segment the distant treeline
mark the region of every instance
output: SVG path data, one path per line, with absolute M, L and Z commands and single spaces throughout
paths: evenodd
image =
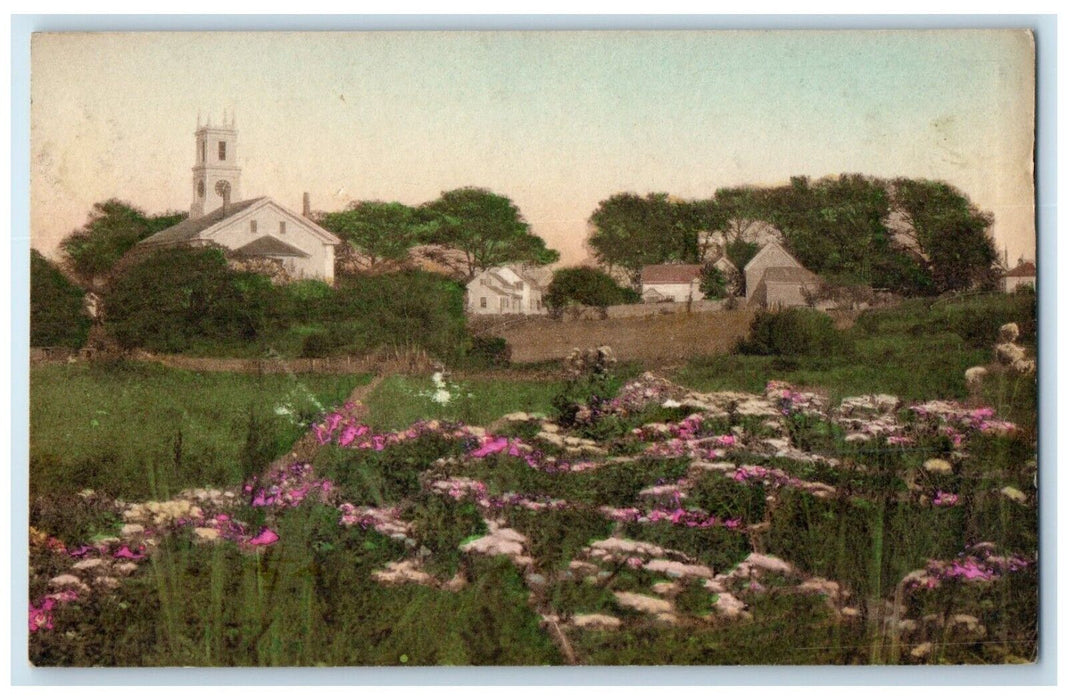
M 906 295 L 929 295 L 993 284 L 997 253 L 988 231 L 994 217 L 978 209 L 963 193 L 943 182 L 902 178 L 887 180 L 856 174 L 812 180 L 806 177 L 793 177 L 788 185 L 773 187 L 740 187 L 719 189 L 710 200 L 682 200 L 661 192 L 648 194 L 619 193 L 601 202 L 590 218 L 593 231 L 589 243 L 597 261 L 611 271 L 625 274 L 636 284 L 643 265 L 673 262 L 696 263 L 724 253 L 740 270 L 756 251 L 769 223 L 781 232 L 784 245 L 806 267 L 834 283 L 868 285 Z

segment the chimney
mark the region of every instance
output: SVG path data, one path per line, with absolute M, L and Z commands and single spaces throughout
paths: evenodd
M 307 192 L 303 192 L 303 204 L 302 215 L 306 218 L 310 218 L 311 211 L 310 200 L 310 194 Z

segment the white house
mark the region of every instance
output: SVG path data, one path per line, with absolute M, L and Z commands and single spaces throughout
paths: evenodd
M 547 270 L 514 266 L 502 266 L 485 269 L 467 283 L 466 305 L 468 313 L 478 315 L 520 314 L 525 315 L 538 315 L 548 313 L 541 299 L 550 274 Z
M 806 269 L 777 242 L 773 241 L 762 247 L 744 268 L 747 303 L 769 308 L 782 308 L 807 305 L 806 295 L 817 292 L 820 282 L 819 277 Z
M 666 302 L 683 302 L 700 300 L 704 297 L 700 290 L 701 266 L 693 264 L 659 264 L 643 266 L 641 273 L 642 300 L 647 303 Z
M 1024 286 L 1029 285 L 1034 288 L 1036 284 L 1036 278 L 1037 272 L 1035 263 L 1033 262 L 1020 259 L 1017 265 L 1003 274 L 1004 292 L 1011 293 Z
M 278 261 L 291 277 L 320 279 L 332 284 L 334 277 L 334 253 L 340 239 L 308 219 L 310 206 L 306 194 L 303 215 L 299 215 L 265 196 L 239 201 L 241 169 L 236 163 L 236 131 L 233 120 L 220 126 L 199 126 L 195 133 L 197 148 L 196 163 L 193 169 L 193 198 L 189 218 L 138 243 L 140 251 L 179 245 L 198 246 L 216 244 L 228 249 L 236 258 L 264 258 Z

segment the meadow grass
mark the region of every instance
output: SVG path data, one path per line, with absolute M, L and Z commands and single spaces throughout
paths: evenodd
M 945 584 L 894 603 L 912 621 L 979 615 L 987 632 L 978 642 L 949 625 L 918 631 L 907 643 L 884 614 L 903 576 L 935 559 L 949 560 L 979 541 L 1030 557 L 1038 547 L 1034 463 L 1036 392 L 1033 378 L 994 373 L 977 398 L 1021 427 L 1010 435 L 973 435 L 960 455 L 944 436 L 921 437 L 909 448 L 851 444 L 827 416 L 795 415 L 782 421 L 795 446 L 840 460 L 834 465 L 739 450 L 728 457 L 736 464 L 759 464 L 835 487 L 833 499 L 705 472 L 681 497 L 681 505 L 767 527 L 748 531 L 678 527 L 666 522 L 612 522 L 599 507 L 641 503 L 640 490 L 684 476 L 690 460 L 645 457 L 588 471 L 547 473 L 505 454 L 465 461 L 471 443 L 433 433 L 377 451 L 325 446 L 314 461 L 317 474 L 332 481 L 332 498 L 359 505 L 394 506 L 412 530 L 398 539 L 359 525 L 340 527 L 337 506 L 309 501 L 271 516 L 279 541 L 265 549 L 229 543 L 193 544 L 188 537 L 169 536 L 113 594 L 87 597 L 55 611 L 56 630 L 31 636 L 30 657 L 39 665 L 169 666 L 559 664 L 565 660 L 539 619 L 538 604 L 563 615 L 601 612 L 624 621 L 618 632 L 571 629 L 569 642 L 585 664 L 834 664 L 915 662 L 907 653 L 920 638 L 933 641 L 930 663 L 999 663 L 1035 659 L 1038 587 L 1034 567 L 990 582 Z M 30 512 L 34 525 L 59 535 L 115 534 L 122 523 L 116 512 L 71 492 L 89 486 L 128 498 L 151 497 L 186 486 L 232 487 L 289 446 L 315 411 L 304 387 L 327 408 L 341 401 L 362 378 L 199 375 L 142 364 L 110 367 L 57 366 L 35 369 L 31 378 L 33 485 L 42 503 Z M 963 369 L 987 362 L 999 321 L 1018 320 L 1033 343 L 1018 299 L 915 302 L 863 315 L 848 332 L 852 350 L 838 356 L 810 358 L 724 356 L 692 360 L 674 376 L 694 389 L 763 391 L 769 378 L 818 387 L 832 396 L 893 392 L 906 400 L 967 397 Z M 727 623 L 713 612 L 717 596 L 699 585 L 680 586 L 674 602 L 686 621 L 668 626 L 621 605 L 612 591 L 648 588 L 664 576 L 618 564 L 605 579 L 569 576 L 569 565 L 593 541 L 614 534 L 674 549 L 720 573 L 730 571 L 753 550 L 780 557 L 808 575 L 840 582 L 857 614 L 841 617 L 819 596 L 799 596 L 765 578 L 766 590 L 747 593 L 749 619 Z M 513 411 L 551 415 L 564 382 L 469 378 L 436 386 L 429 377 L 391 376 L 365 400 L 375 430 L 399 429 L 434 417 L 484 426 Z M 498 515 L 528 537 L 527 551 L 546 581 L 534 587 L 509 560 L 461 553 L 459 545 L 487 532 L 475 504 L 428 491 L 428 477 L 476 477 L 494 494 L 514 492 L 565 499 L 568 509 L 538 511 L 507 505 Z M 617 454 L 627 454 L 633 423 L 680 420 L 681 413 L 655 407 L 624 421 L 613 415 L 585 430 Z M 412 584 L 382 587 L 370 575 L 390 562 L 413 557 L 440 582 L 456 575 L 467 583 L 457 591 Z M 30 599 L 45 595 L 48 579 L 69 567 L 69 558 L 36 553 Z M 937 509 L 918 495 L 939 490 L 960 494 L 960 505 Z M 245 505 L 232 514 L 255 529 L 268 522 L 264 509 Z M 952 474 L 930 475 L 921 465 L 933 455 L 955 462 Z M 538 423 L 501 428 L 531 441 Z M 297 420 L 274 411 L 286 395 Z M 1026 504 L 1004 497 L 1006 485 L 1021 491 Z M 707 429 L 719 433 L 731 428 L 711 421 Z M 759 421 L 744 429 L 761 436 Z
M 125 498 L 162 497 L 189 487 L 231 487 L 284 453 L 322 411 L 342 402 L 355 386 L 369 382 L 369 376 L 269 375 L 188 372 L 147 363 L 125 362 L 105 365 L 79 364 L 32 367 L 30 378 L 30 496 L 60 497 L 88 488 Z
M 370 424 L 377 429 L 388 430 L 402 429 L 419 420 L 436 419 L 458 421 L 473 425 L 487 424 L 506 414 L 519 411 L 546 414 L 550 413 L 552 398 L 561 391 L 563 383 L 556 381 L 521 381 L 497 379 L 465 379 L 455 382 L 446 378 L 449 400 L 443 403 L 434 399 L 437 388 L 429 377 L 393 375 L 385 379 L 366 400 Z

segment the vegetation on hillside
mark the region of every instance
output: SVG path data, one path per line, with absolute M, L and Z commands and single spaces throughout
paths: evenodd
M 963 193 L 943 182 L 900 178 L 892 181 L 855 174 L 813 180 L 795 176 L 786 186 L 722 188 L 707 200 L 681 201 L 664 194 L 616 194 L 601 202 L 589 219 L 594 230 L 589 242 L 599 263 L 611 270 L 623 270 L 636 285 L 643 265 L 674 262 L 697 263 L 711 252 L 708 234 L 718 233 L 723 237 L 722 252 L 741 270 L 756 251 L 758 245 L 747 236 L 751 224 L 762 221 L 772 224 L 782 233 L 784 245 L 805 267 L 837 283 L 868 285 L 915 297 L 990 285 L 993 281 L 992 265 L 997 260 L 989 233 L 992 217 L 976 208 Z
M 90 320 L 85 310 L 85 292 L 65 276 L 56 265 L 31 248 L 30 289 L 30 347 L 60 346 L 75 349 L 81 348 L 86 342 L 90 325 Z

